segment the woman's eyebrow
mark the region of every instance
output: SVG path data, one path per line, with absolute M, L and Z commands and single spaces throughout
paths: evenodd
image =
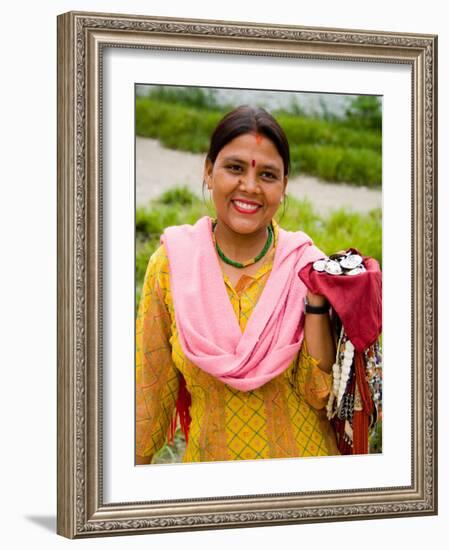
M 238 157 L 234 156 L 223 157 L 223 162 L 236 162 L 244 165 L 248 165 L 248 163 L 244 160 Z M 269 163 L 265 163 L 263 164 L 259 164 L 260 167 L 264 169 L 269 169 L 275 171 L 279 173 L 281 169 L 277 166 L 273 164 Z
M 238 157 L 234 156 L 223 157 L 223 162 L 238 162 L 242 164 L 247 164 L 244 160 Z
M 261 167 L 265 169 L 269 169 L 276 172 L 280 172 L 280 168 L 278 166 L 268 163 L 264 164 L 262 164 Z

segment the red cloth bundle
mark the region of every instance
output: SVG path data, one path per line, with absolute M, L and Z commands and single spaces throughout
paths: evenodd
M 355 410 L 352 424 L 353 434 L 351 447 L 344 436 L 345 421 L 335 417 L 334 424 L 336 431 L 339 449 L 342 454 L 368 454 L 368 433 L 369 421 L 374 409 L 374 405 L 367 380 L 365 375 L 364 352 L 367 348 L 376 342 L 382 330 L 382 275 L 377 261 L 369 257 L 362 257 L 365 271 L 356 275 L 333 275 L 326 272 L 314 270 L 313 262 L 306 265 L 298 274 L 311 293 L 325 296 L 342 323 L 345 333 L 354 346 L 355 350 L 354 364 L 355 376 L 347 391 L 354 394 L 356 382 L 362 405 L 362 410 Z M 356 249 L 350 249 L 351 253 L 361 255 Z
M 312 262 L 306 265 L 298 274 L 300 278 L 312 293 L 325 296 L 340 319 L 349 338 L 357 351 L 363 351 L 376 341 L 382 330 L 382 275 L 378 263 L 375 259 L 362 256 L 366 271 L 357 275 L 346 276 L 334 275 L 314 270 Z M 354 253 L 360 254 L 356 249 L 350 249 Z

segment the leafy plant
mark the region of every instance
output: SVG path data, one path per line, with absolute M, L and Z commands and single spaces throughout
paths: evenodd
M 355 127 L 375 130 L 380 132 L 382 128 L 382 107 L 380 98 L 375 96 L 358 96 L 353 99 L 346 110 L 346 121 Z
M 172 103 L 176 103 L 201 109 L 216 109 L 219 107 L 215 97 L 214 91 L 196 87 L 170 86 L 152 86 L 148 91 L 148 97 L 155 100 Z
M 381 185 L 382 162 L 381 157 L 382 145 L 380 128 L 371 126 L 368 107 L 358 106 L 354 103 L 344 120 L 328 117 L 328 119 L 306 117 L 297 105 L 297 115 L 283 110 L 273 113 L 284 130 L 290 143 L 292 176 L 301 173 L 308 173 L 329 181 L 339 182 L 376 187 Z M 216 107 L 211 108 L 199 107 L 192 102 L 178 101 L 168 102 L 166 91 L 158 95 L 147 97 L 136 97 L 136 135 L 158 139 L 165 147 L 199 153 L 204 153 L 208 150 L 210 135 L 225 112 L 222 108 Z

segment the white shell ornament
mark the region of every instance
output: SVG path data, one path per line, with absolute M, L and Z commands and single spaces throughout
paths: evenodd
M 328 259 L 322 259 L 314 262 L 313 265 L 314 270 L 318 271 L 319 272 L 324 272 L 327 260 Z
M 330 260 L 326 263 L 325 267 L 325 271 L 329 274 L 334 275 L 339 275 L 343 273 L 342 269 L 340 265 L 337 261 L 331 260 Z
M 346 351 L 350 351 L 354 352 L 355 349 L 353 343 L 348 339 L 347 341 L 346 339 L 345 347 Z
M 351 270 L 361 265 L 363 260 L 361 256 L 357 254 L 350 254 L 341 260 L 340 263 L 343 268 Z
M 352 276 L 354 275 L 358 275 L 366 271 L 366 269 L 362 266 L 360 266 L 346 272 L 346 275 Z

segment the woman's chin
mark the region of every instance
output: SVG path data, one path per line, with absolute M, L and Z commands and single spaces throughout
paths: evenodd
M 250 234 L 255 232 L 261 229 L 264 225 L 260 219 L 251 218 L 253 219 L 244 218 L 243 216 L 239 217 L 235 217 L 233 216 L 227 224 L 230 229 L 239 234 Z

